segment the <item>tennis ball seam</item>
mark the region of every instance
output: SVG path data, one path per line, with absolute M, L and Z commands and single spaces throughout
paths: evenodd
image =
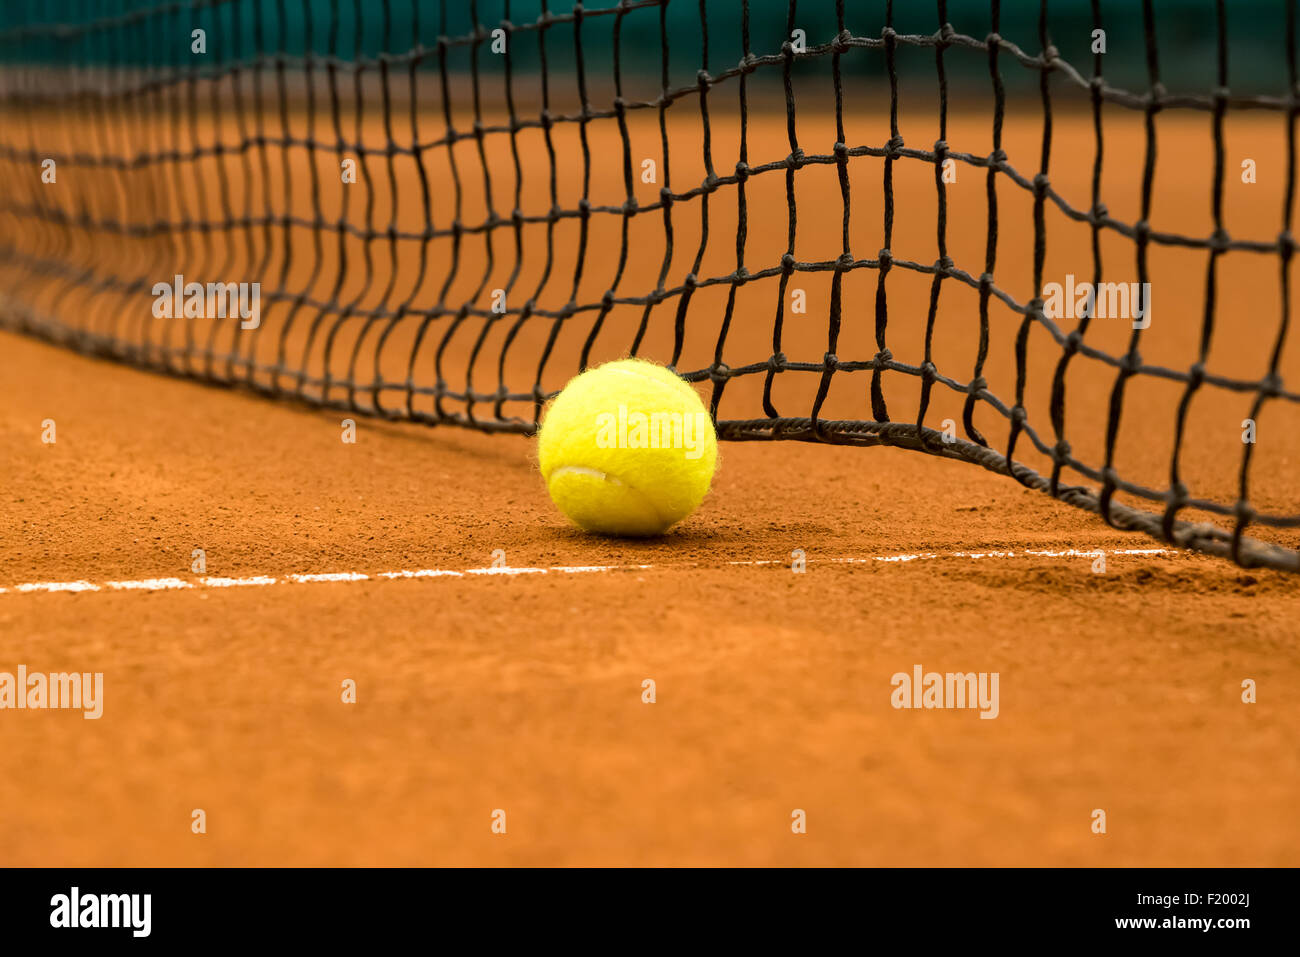
M 556 477 L 564 473 L 573 473 L 593 476 L 626 489 L 638 496 L 655 516 L 659 522 L 665 523 L 665 517 L 656 504 L 647 494 L 635 486 L 615 476 L 603 471 L 586 466 L 566 465 L 552 470 L 551 475 L 546 479 L 549 490 L 551 482 Z

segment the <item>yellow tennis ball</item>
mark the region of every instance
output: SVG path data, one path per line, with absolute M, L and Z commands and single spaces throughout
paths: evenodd
M 540 431 L 538 448 L 541 471 L 552 500 L 569 519 L 584 530 L 611 535 L 657 536 L 695 510 L 707 492 L 717 463 L 717 440 L 712 421 L 695 390 L 684 380 L 659 364 L 637 359 L 623 359 L 592 368 L 571 380 L 548 408 Z

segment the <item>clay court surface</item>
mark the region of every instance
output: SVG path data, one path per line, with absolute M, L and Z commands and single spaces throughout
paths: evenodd
M 340 442 L 341 414 L 146 372 L 0 333 L 4 505 L 0 512 L 0 667 L 105 672 L 104 718 L 88 722 L 75 712 L 8 713 L 0 727 L 0 861 L 13 865 L 670 865 L 1294 865 L 1300 860 L 1298 579 L 1161 546 L 975 466 L 912 452 L 787 442 L 725 443 L 715 487 L 699 512 L 661 539 L 636 542 L 591 538 L 569 527 L 547 499 L 528 438 L 359 418 L 356 445 Z M 1223 374 L 1259 378 L 1278 325 L 1277 258 L 1225 257 L 1209 366 Z M 1269 241 L 1280 229 L 1282 121 L 1233 119 L 1225 217 L 1232 233 Z M 1153 226 L 1175 232 L 1209 234 L 1209 117 L 1172 119 L 1163 131 Z M 1204 301 L 1204 251 L 1153 249 L 1155 312 L 1144 357 L 1185 370 L 1195 359 Z M 1207 394 L 1193 406 L 1183 467 L 1194 493 L 1234 501 L 1247 396 Z M 1117 468 L 1131 479 L 1166 488 L 1177 385 L 1135 381 L 1127 402 Z M 1001 713 L 894 710 L 889 678 L 920 664 L 928 671 L 1000 673 Z M 1262 511 L 1297 514 L 1300 438 L 1290 406 L 1263 414 L 1251 498 Z M 935 259 L 933 168 L 900 162 L 894 255 L 927 264 Z M 800 172 L 799 258 L 839 256 L 840 194 L 833 167 Z M 965 382 L 973 364 L 977 293 L 947 282 L 935 332 L 935 365 Z M 1113 371 L 1079 361 L 1071 385 L 1068 425 L 1076 455 L 1097 463 Z M 952 258 L 978 275 L 985 245 L 984 171 L 963 167 L 949 191 Z M 769 356 L 775 283 L 743 287 L 723 358 L 734 367 Z M 1028 300 L 1032 200 L 1004 184 L 998 282 Z M 920 362 L 930 278 L 898 271 L 890 279 L 891 350 L 904 361 Z M 1091 120 L 1077 114 L 1057 119 L 1053 185 L 1081 208 L 1089 203 Z M 770 266 L 783 252 L 787 214 L 780 172 L 750 184 L 753 264 Z M 1136 219 L 1141 118 L 1117 116 L 1110 151 L 1112 216 Z M 854 253 L 873 257 L 880 245 L 879 159 L 853 164 Z M 871 358 L 874 270 L 847 278 L 841 358 Z M 821 360 L 829 274 L 808 278 L 810 313 L 788 328 L 790 358 Z M 1047 276 L 1091 272 L 1087 227 L 1052 216 Z M 682 369 L 707 367 L 726 295 L 701 292 L 693 305 Z M 994 313 L 986 378 L 1004 400 L 1014 396 L 1016 314 Z M 1030 340 L 1029 418 L 1051 440 L 1045 398 L 1059 348 L 1036 328 Z M 722 195 L 712 207 L 711 276 L 734 269 L 735 197 Z M 584 302 L 600 298 L 618 253 L 617 227 L 586 252 Z M 828 415 L 866 418 L 866 373 L 836 375 Z M 760 418 L 761 375 L 729 383 L 718 416 Z M 751 164 L 787 153 L 783 115 L 754 121 Z M 1027 176 L 1037 167 L 1039 126 L 1009 123 L 1007 152 Z M 592 361 L 623 354 L 640 311 L 613 312 Z M 572 375 L 590 317 L 561 337 L 548 388 Z M 948 131 L 954 148 L 988 154 L 988 117 L 975 114 Z M 781 412 L 806 416 L 817 378 L 782 375 Z M 538 360 L 525 335 L 505 365 L 511 386 L 530 387 Z M 916 416 L 916 379 L 885 378 L 896 421 Z M 654 288 L 663 240 L 652 256 L 632 260 L 623 290 Z M 643 354 L 666 360 L 675 305 L 658 312 Z M 1132 280 L 1132 241 L 1110 236 L 1109 267 Z M 1096 325 L 1089 338 L 1115 354 L 1127 347 L 1128 327 Z M 699 240 L 680 206 L 678 283 Z M 1248 188 L 1235 175 L 1242 149 L 1272 171 Z M 962 395 L 937 393 L 927 423 L 960 416 Z M 883 143 L 887 121 L 861 117 L 849 141 Z M 556 241 L 570 265 L 553 301 L 568 298 L 576 227 Z M 76 593 L 18 589 L 21 584 L 81 581 L 100 587 Z M 123 590 L 107 584 L 169 577 L 192 587 Z M 910 140 L 933 144 L 933 117 L 912 114 Z M 998 446 L 1006 423 L 982 406 L 976 420 Z M 128 262 L 126 243 L 102 251 L 108 271 Z M 274 583 L 217 587 L 204 577 L 276 579 Z M 596 172 L 618 202 L 621 167 Z M 97 304 L 94 323 L 135 323 Z M 208 833 L 191 834 L 192 809 L 207 811 Z M 1258 682 L 1258 704 L 1241 703 L 1242 680 Z M 790 833 L 793 809 L 808 812 L 807 834 Z M 192 548 L 207 552 L 206 575 L 190 572 Z M 300 582 L 290 576 L 350 574 L 355 580 Z M 339 703 L 344 680 L 357 681 L 357 704 Z M 42 420 L 57 421 L 57 443 L 41 443 Z M 507 834 L 491 832 L 494 809 L 507 811 Z M 1089 829 L 1096 808 L 1109 817 L 1105 836 Z M 401 335 L 392 340 L 394 368 L 406 368 Z M 513 573 L 486 572 L 499 549 Z M 462 573 L 384 578 L 403 569 Z M 657 683 L 657 702 L 642 703 L 644 679 Z M 1294 531 L 1260 534 L 1294 548 Z M 580 169 L 563 166 L 570 197 Z M 698 148 L 683 130 L 682 162 Z M 1292 344 L 1282 371 L 1300 366 Z

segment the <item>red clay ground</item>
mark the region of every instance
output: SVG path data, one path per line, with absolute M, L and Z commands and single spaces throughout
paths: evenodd
M 12 865 L 463 864 L 1288 865 L 1300 864 L 1300 662 L 1298 578 L 1186 553 L 1120 554 L 1158 546 L 977 467 L 908 452 L 784 443 L 722 446 L 722 468 L 701 511 L 661 540 L 637 543 L 589 538 L 567 527 L 542 488 L 529 439 L 359 420 L 357 445 L 340 442 L 340 415 L 136 371 L 0 333 L 0 669 L 104 671 L 107 700 L 99 722 L 69 712 L 0 712 L 0 863 Z M 1262 376 L 1280 315 L 1276 256 L 1235 252 L 1223 258 L 1209 369 L 1245 379 Z M 1230 116 L 1224 224 L 1235 237 L 1268 240 L 1280 230 L 1285 154 L 1280 118 Z M 1210 116 L 1161 115 L 1153 227 L 1202 237 L 1210 233 Z M 1205 251 L 1160 247 L 1150 253 L 1156 309 L 1142 349 L 1145 360 L 1187 370 L 1196 359 L 1205 288 Z M 1192 404 L 1182 462 L 1194 493 L 1232 503 L 1250 396 L 1206 389 Z M 1122 476 L 1166 488 L 1179 384 L 1140 377 L 1130 385 L 1116 459 Z M 158 259 L 169 247 L 112 235 L 66 246 L 10 217 L 12 236 L 115 276 L 228 278 L 248 263 Z M 1268 513 L 1296 514 L 1300 431 L 1291 405 L 1276 401 L 1262 415 L 1250 499 Z M 1000 716 L 891 708 L 892 674 L 925 671 L 1000 673 Z M 77 326 L 139 334 L 149 306 L 40 283 L 4 262 L 0 288 Z M 934 168 L 914 160 L 897 164 L 894 255 L 927 264 L 936 259 Z M 1099 465 L 1113 368 L 1080 359 L 1072 366 L 1066 428 L 1079 458 Z M 840 191 L 833 166 L 800 171 L 798 258 L 839 256 Z M 1137 219 L 1143 137 L 1141 115 L 1109 113 L 1105 200 L 1124 223 Z M 1032 201 L 1003 181 L 997 281 L 1024 302 L 1031 296 Z M 948 190 L 952 258 L 975 274 L 982 268 L 986 218 L 984 173 L 963 165 Z M 974 367 L 976 293 L 946 281 L 934 341 L 935 365 L 965 382 Z M 275 576 L 277 585 L 159 591 L 19 592 L 21 583 L 181 578 L 192 584 L 191 549 L 206 550 L 208 576 Z M 1078 209 L 1088 205 L 1093 139 L 1088 116 L 1057 114 L 1051 182 Z M 920 364 L 930 278 L 899 269 L 890 275 L 890 348 L 901 361 Z M 787 211 L 780 173 L 751 179 L 748 264 L 770 267 L 784 250 Z M 745 285 L 723 359 L 734 367 L 770 356 L 775 283 Z M 305 583 L 283 582 L 289 574 L 484 569 L 500 549 L 511 567 L 621 566 L 607 571 Z M 873 258 L 881 244 L 881 160 L 859 157 L 853 164 L 853 254 Z M 846 278 L 841 359 L 873 356 L 874 270 Z M 1091 275 L 1088 229 L 1049 208 L 1048 280 Z M 804 275 L 810 312 L 786 327 L 790 358 L 820 362 L 826 346 L 827 273 Z M 617 217 L 594 217 L 579 302 L 599 301 L 618 260 Z M 1035 327 L 1028 348 L 1030 422 L 1053 442 L 1046 398 L 1060 348 Z M 693 300 L 682 369 L 708 366 L 726 296 L 719 286 Z M 663 253 L 659 214 L 641 217 L 620 295 L 652 290 Z M 1014 399 L 1016 314 L 996 305 L 986 375 L 993 393 Z M 612 126 L 592 124 L 592 201 L 622 202 L 622 171 Z M 47 200 L 117 214 L 120 186 L 71 167 Z M 713 200 L 705 276 L 734 269 L 735 190 Z M 701 181 L 698 118 L 673 107 L 674 189 Z M 505 280 L 512 265 L 504 244 L 486 282 L 481 248 L 468 239 L 448 303 Z M 1006 149 L 1023 175 L 1036 170 L 1040 125 L 1033 110 L 1008 122 Z M 531 388 L 546 323 L 530 324 L 505 367 L 512 392 Z M 408 247 L 393 300 L 432 301 L 448 252 L 440 239 L 422 289 Z M 572 209 L 582 186 L 573 124 L 556 128 L 561 204 Z M 577 225 L 557 226 L 555 279 L 539 298 L 553 306 L 570 296 Z M 696 207 L 679 203 L 670 287 L 682 282 L 699 239 Z M 522 149 L 529 212 L 546 207 L 547 157 L 534 130 Z M 787 154 L 783 116 L 753 118 L 751 164 Z M 825 415 L 863 418 L 866 379 L 837 373 Z M 973 108 L 950 123 L 953 148 L 988 154 L 990 118 Z M 775 393 L 782 415 L 808 415 L 817 376 L 781 375 Z M 547 389 L 574 372 L 590 313 L 561 334 Z M 625 353 L 640 310 L 617 308 L 592 360 Z M 762 416 L 757 375 L 728 385 L 722 418 Z M 422 226 L 418 202 L 390 211 L 383 167 L 374 168 L 378 225 Z M 1108 231 L 1103 241 L 1109 278 L 1135 280 L 1133 242 Z M 893 375 L 885 383 L 895 421 L 916 415 L 917 380 Z M 479 319 L 448 350 L 449 387 L 462 390 Z M 800 138 L 810 152 L 830 152 L 830 117 L 800 113 Z M 656 312 L 644 354 L 666 359 L 675 301 Z M 714 144 L 721 173 L 735 163 L 736 125 L 717 112 Z M 883 144 L 888 118 L 855 111 L 849 141 Z M 1126 349 L 1129 327 L 1095 322 L 1087 341 L 1116 355 Z M 299 230 L 287 290 L 310 283 L 310 234 Z M 935 114 L 904 111 L 908 144 L 933 145 Z M 449 223 L 446 156 L 430 153 L 440 227 Z M 405 375 L 410 323 L 390 339 L 384 375 Z M 475 368 L 475 388 L 495 389 L 499 328 Z M 335 216 L 337 157 L 320 153 L 326 219 Z M 257 355 L 272 360 L 285 308 L 268 309 Z M 375 308 L 382 282 L 363 292 L 355 267 L 338 299 Z M 306 159 L 294 154 L 294 214 L 309 212 Z M 959 416 L 962 397 L 937 389 L 928 424 Z M 543 261 L 533 232 L 519 290 L 532 290 Z M 131 194 L 135 215 L 176 217 L 176 206 Z M 329 245 L 312 294 L 327 299 L 337 264 Z M 1104 575 L 1085 557 L 1024 552 L 1110 549 Z M 982 406 L 976 421 L 1000 447 L 1007 425 Z M 343 370 L 359 322 L 349 319 L 335 349 Z M 1293 334 L 1281 367 L 1293 389 L 1300 357 Z M 1259 161 L 1258 184 L 1237 182 L 1241 156 Z M 466 175 L 465 223 L 485 215 Z M 632 130 L 639 149 L 658 150 L 654 124 Z M 497 148 L 494 175 L 511 185 L 510 155 Z M 207 834 L 190 833 L 193 809 L 207 811 Z M 1258 704 L 1241 703 L 1243 680 L 1258 682 Z M 339 702 L 344 680 L 358 682 L 357 704 Z M 791 833 L 792 810 L 807 811 L 807 834 Z M 42 420 L 57 421 L 57 443 L 41 443 Z M 415 171 L 404 158 L 398 191 L 411 190 Z M 1107 812 L 1107 834 L 1091 832 L 1093 809 Z M 507 834 L 491 832 L 493 810 L 507 812 Z M 463 141 L 465 170 L 476 169 L 475 143 Z M 657 703 L 642 703 L 643 680 L 656 681 Z M 794 550 L 807 553 L 807 573 L 790 570 Z M 151 331 L 180 345 L 179 325 Z M 430 376 L 432 335 L 417 368 Z M 1295 530 L 1271 538 L 1295 548 Z
M 65 712 L 6 712 L 0 725 L 0 862 L 11 865 L 461 864 L 1294 865 L 1300 854 L 1296 696 L 1300 683 L 1295 579 L 1192 555 L 1110 556 L 1106 575 L 1091 574 L 1089 558 L 1028 557 L 830 564 L 823 560 L 980 549 L 1150 547 L 1148 540 L 1112 532 L 1090 517 L 972 466 L 903 452 L 781 444 L 727 445 L 715 488 L 699 513 L 661 541 L 641 544 L 591 539 L 569 529 L 547 500 L 525 439 L 363 422 L 355 447 L 339 442 L 338 416 L 138 372 L 2 334 L 4 491 L 0 520 L 0 669 L 104 671 L 106 709 L 98 722 Z M 512 566 L 649 564 L 651 569 L 147 592 L 16 594 L 18 582 L 191 576 L 191 548 L 206 548 L 212 576 L 487 566 L 499 548 Z M 935 670 L 1000 672 L 1001 715 L 891 709 L 890 675 L 920 665 Z M 41 419 L 57 419 L 58 443 L 40 444 Z M 1242 679 L 1258 681 L 1259 703 L 1240 703 Z M 785 567 L 797 547 L 812 560 L 803 575 Z M 358 704 L 340 704 L 340 683 L 357 680 Z M 191 834 L 192 809 L 208 812 L 208 834 Z M 791 834 L 792 809 L 808 812 L 808 834 Z M 1108 834 L 1090 832 L 1092 809 L 1108 812 Z M 492 834 L 490 814 L 505 809 L 508 833 Z M 657 704 L 641 703 L 643 679 L 657 682 Z

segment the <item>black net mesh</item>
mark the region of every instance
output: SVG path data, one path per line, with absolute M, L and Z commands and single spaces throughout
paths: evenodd
M 628 353 L 661 360 L 706 389 L 721 437 L 895 446 L 976 463 L 1130 529 L 1251 564 L 1297 569 L 1297 496 L 1289 465 L 1298 395 L 1286 385 L 1297 99 L 1294 1 L 1269 4 L 1249 64 L 1261 90 L 1229 88 L 1229 14 L 1223 0 L 1193 3 L 1206 55 L 1193 62 L 1163 46 L 1153 3 L 1124 3 L 1123 29 L 1108 24 L 1100 2 L 1058 5 L 1074 15 L 1056 46 L 1050 4 L 1019 4 L 1013 39 L 998 3 L 773 3 L 623 2 L 605 7 L 370 0 L 17 1 L 0 18 L 0 326 L 152 369 L 362 414 L 530 434 L 548 397 L 585 366 Z M 1051 305 L 1045 291 L 1068 274 L 1070 284 L 1136 283 L 1129 319 Z M 1238 117 L 1272 163 L 1228 232 L 1243 156 L 1224 126 Z M 212 297 L 210 283 L 257 284 L 256 306 L 239 314 L 232 286 Z M 1172 134 L 1178 171 L 1167 175 L 1158 146 Z M 1185 91 L 1163 85 L 1161 57 L 1172 62 Z M 1152 219 L 1164 196 L 1170 222 L 1194 222 L 1179 232 Z M 908 123 L 920 127 L 924 148 L 903 141 Z M 190 282 L 209 294 L 187 314 Z M 176 289 L 174 316 L 158 304 Z

